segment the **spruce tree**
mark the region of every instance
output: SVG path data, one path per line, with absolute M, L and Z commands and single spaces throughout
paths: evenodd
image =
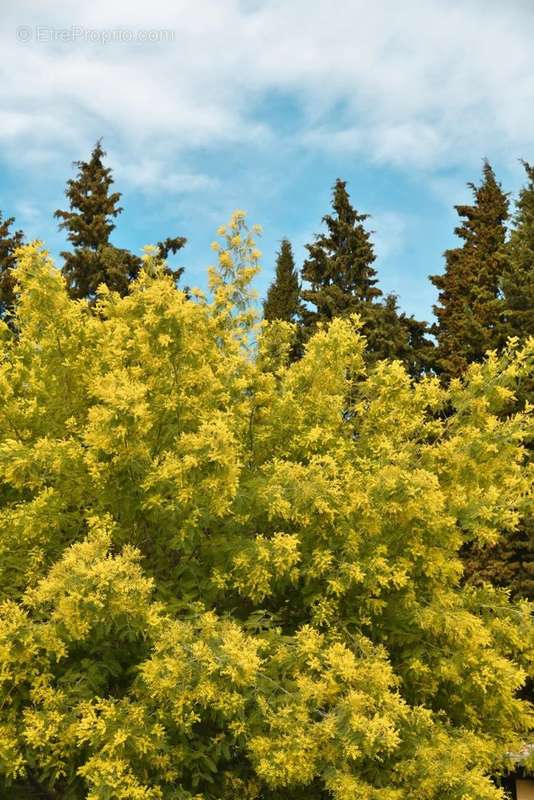
M 463 372 L 469 363 L 481 361 L 487 350 L 497 348 L 500 342 L 499 323 L 501 309 L 500 288 L 501 276 L 506 266 L 506 224 L 508 217 L 508 198 L 497 181 L 489 161 L 484 161 L 483 178 L 480 186 L 469 183 L 474 199 L 473 205 L 460 205 L 454 206 L 462 221 L 455 229 L 455 234 L 463 240 L 462 246 L 445 251 L 446 266 L 444 274 L 430 276 L 430 280 L 439 290 L 438 304 L 433 308 L 438 322 L 433 328 L 437 338 L 436 366 L 446 380 Z
M 301 304 L 300 299 L 300 287 L 298 275 L 295 265 L 291 244 L 288 239 L 284 238 L 281 243 L 280 249 L 277 254 L 275 277 L 268 290 L 266 299 L 263 304 L 265 320 L 283 320 L 289 322 L 295 322 L 299 316 Z
M 534 167 L 523 161 L 528 180 L 527 185 L 522 188 L 518 197 L 508 249 L 508 257 L 503 274 L 501 285 L 503 296 L 503 311 L 501 321 L 501 334 L 503 341 L 512 335 L 522 339 L 530 335 L 534 335 Z
M 103 164 L 105 153 L 99 139 L 93 149 L 89 162 L 77 161 L 73 164 L 79 170 L 76 178 L 68 180 L 65 194 L 69 202 L 70 211 L 57 209 L 54 216 L 60 220 L 59 229 L 67 231 L 67 237 L 74 247 L 74 251 L 60 253 L 64 259 L 63 273 L 66 278 L 70 293 L 73 298 L 94 298 L 98 285 L 104 282 L 112 289 L 124 294 L 131 278 L 135 276 L 138 267 L 137 258 L 128 259 L 127 251 L 117 251 L 110 245 L 109 238 L 115 227 L 113 220 L 123 211 L 119 204 L 120 192 L 111 192 L 113 181 L 111 169 Z
M 487 350 L 501 348 L 510 336 L 524 337 L 533 332 L 534 306 L 533 266 L 534 262 L 534 171 L 525 163 L 529 182 L 519 196 L 510 243 L 506 243 L 506 224 L 508 217 L 508 201 L 489 164 L 485 161 L 482 184 L 478 187 L 470 183 L 475 204 L 455 207 L 464 221 L 455 231 L 464 241 L 463 246 L 446 252 L 446 271 L 444 275 L 430 278 L 440 291 L 439 306 L 435 308 L 437 318 L 437 365 L 446 380 L 461 374 L 469 363 L 482 361 Z M 490 581 L 493 585 L 507 587 L 513 596 L 534 598 L 534 521 L 527 516 L 516 530 L 508 531 L 493 545 L 466 544 L 463 551 L 466 578 L 475 583 Z M 532 396 L 532 383 L 522 386 L 518 394 L 518 404 Z
M 328 232 L 316 236 L 314 243 L 306 246 L 309 254 L 302 268 L 302 278 L 311 287 L 302 291 L 302 296 L 313 308 L 303 310 L 305 334 L 311 336 L 319 322 L 327 322 L 334 318 L 356 313 L 360 315 L 368 345 L 366 357 L 369 364 L 382 359 L 402 359 L 412 375 L 423 371 L 423 350 L 433 347 L 424 336 L 425 324 L 400 314 L 394 294 L 382 299 L 382 292 L 378 286 L 377 272 L 373 265 L 376 259 L 370 233 L 363 225 L 370 215 L 360 213 L 352 206 L 345 181 L 338 179 L 333 189 L 332 213 L 322 217 Z M 422 341 L 413 336 L 415 329 L 419 331 Z M 415 343 L 420 350 L 417 356 L 412 349 Z
M 104 283 L 122 296 L 127 293 L 129 284 L 137 275 L 142 265 L 142 259 L 128 250 L 113 246 L 109 239 L 115 225 L 113 221 L 123 210 L 118 204 L 122 193 L 111 191 L 114 182 L 111 168 L 104 166 L 103 159 L 105 155 L 100 140 L 96 143 L 88 162 L 81 161 L 73 162 L 78 171 L 77 177 L 67 182 L 66 196 L 69 201 L 70 211 L 56 210 L 55 217 L 61 220 L 59 228 L 67 231 L 67 237 L 74 247 L 73 252 L 61 252 L 64 262 L 63 270 L 71 296 L 76 299 L 83 298 L 94 300 L 99 284 Z M 159 254 L 162 259 L 166 259 L 170 252 L 176 253 L 187 241 L 182 237 L 173 237 L 158 243 Z M 177 280 L 184 270 L 178 269 L 171 273 Z
M 4 218 L 0 210 L 0 319 L 8 320 L 14 305 L 15 300 L 14 291 L 14 281 L 12 271 L 15 264 L 15 259 L 14 252 L 23 243 L 24 235 L 21 230 L 11 231 L 11 228 L 14 222 L 14 217 Z
M 513 226 L 507 250 L 508 255 L 501 278 L 502 308 L 499 327 L 500 333 L 500 345 L 504 346 L 509 337 L 524 339 L 534 334 L 534 167 L 523 161 L 528 180 L 516 200 Z M 517 529 L 502 536 L 495 545 L 478 548 L 468 548 L 466 552 L 466 574 L 474 581 L 488 580 L 495 585 L 507 587 L 514 596 L 534 600 L 534 515 L 525 518 Z M 534 383 L 531 379 L 523 382 L 516 393 L 516 408 L 522 408 L 526 401 L 534 402 Z M 529 449 L 529 457 L 532 458 L 532 445 Z
M 363 224 L 370 215 L 358 213 L 351 204 L 345 181 L 337 179 L 333 192 L 333 214 L 324 215 L 323 220 L 327 227 L 327 233 L 317 235 L 313 244 L 306 245 L 309 255 L 302 267 L 302 277 L 311 287 L 302 291 L 303 298 L 314 306 L 315 310 L 307 314 L 308 327 L 313 327 L 318 321 L 326 321 L 358 311 L 365 304 L 372 304 L 383 294 L 377 286 L 376 271 L 372 265 L 376 258 L 370 236 Z

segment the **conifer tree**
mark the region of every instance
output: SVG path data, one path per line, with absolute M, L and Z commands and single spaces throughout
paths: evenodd
M 14 222 L 14 217 L 4 218 L 0 210 L 0 319 L 4 319 L 8 318 L 14 304 L 14 281 L 12 271 L 15 265 L 14 251 L 23 243 L 24 235 L 21 230 L 12 231 L 10 230 Z
M 534 167 L 523 160 L 523 165 L 527 174 L 528 182 L 522 189 L 516 202 L 516 212 L 513 219 L 513 224 L 508 250 L 508 257 L 502 278 L 503 308 L 501 327 L 503 341 L 510 336 L 526 337 L 534 334 Z
M 323 220 L 327 227 L 327 233 L 317 235 L 313 244 L 306 245 L 309 255 L 302 268 L 302 277 L 311 287 L 302 291 L 303 298 L 314 306 L 315 310 L 307 315 L 308 324 L 311 328 L 317 321 L 326 321 L 358 311 L 365 304 L 371 304 L 383 294 L 377 285 L 376 271 L 372 265 L 376 258 L 370 236 L 363 224 L 370 215 L 358 213 L 351 204 L 345 181 L 337 179 L 333 192 L 333 214 L 324 215 Z
M 318 322 L 327 322 L 336 317 L 342 317 L 358 312 L 364 325 L 363 330 L 368 342 L 367 363 L 373 363 L 382 359 L 402 359 L 412 374 L 420 374 L 423 368 L 423 351 L 433 346 L 424 336 L 425 324 L 400 314 L 394 295 L 389 295 L 383 300 L 374 263 L 376 259 L 370 233 L 363 225 L 370 215 L 360 213 L 352 206 L 345 181 L 338 179 L 333 189 L 333 213 L 322 217 L 328 232 L 317 236 L 314 243 L 306 246 L 309 254 L 302 268 L 302 278 L 311 288 L 302 290 L 302 298 L 316 308 L 303 310 L 305 332 L 309 336 L 315 331 Z M 420 332 L 421 341 L 412 335 L 416 329 Z M 412 349 L 415 343 L 420 350 L 417 356 Z
M 501 309 L 500 280 L 506 264 L 506 222 L 508 218 L 508 200 L 489 163 L 485 160 L 483 168 L 483 178 L 480 186 L 469 183 L 474 199 L 473 205 L 460 205 L 454 206 L 462 221 L 455 229 L 455 234 L 463 240 L 462 246 L 450 249 L 445 252 L 446 265 L 444 274 L 430 276 L 431 281 L 439 290 L 438 305 L 433 307 L 438 320 L 434 328 L 438 343 L 436 357 L 437 368 L 445 379 L 457 376 L 464 371 L 469 363 L 481 361 L 486 351 L 498 347 L 500 342 L 499 323 Z
M 504 346 L 509 337 L 517 337 L 522 340 L 534 335 L 534 167 L 523 161 L 528 180 L 527 185 L 523 187 L 515 204 L 516 208 L 513 220 L 513 227 L 508 245 L 508 255 L 501 278 L 502 308 L 499 325 L 500 333 L 499 345 Z M 465 555 L 466 574 L 474 581 L 488 580 L 497 586 L 505 586 L 515 596 L 534 600 L 534 518 L 532 514 L 525 518 L 517 529 L 502 536 L 495 545 L 476 548 L 467 548 Z M 534 382 L 530 380 L 522 383 L 516 394 L 516 406 L 521 408 L 526 401 L 534 402 Z
M 111 289 L 122 295 L 127 294 L 129 283 L 138 275 L 143 260 L 126 249 L 118 248 L 111 244 L 109 238 L 115 227 L 114 219 L 124 210 L 118 205 L 122 193 L 111 191 L 114 182 L 111 168 L 104 166 L 103 159 L 106 154 L 98 140 L 88 162 L 78 161 L 73 163 L 78 169 L 77 177 L 67 182 L 66 196 L 69 201 L 70 211 L 56 210 L 55 217 L 61 220 L 59 228 L 67 231 L 67 237 L 74 247 L 73 252 L 61 252 L 64 262 L 63 270 L 71 296 L 76 299 L 83 298 L 94 299 L 99 284 L 104 283 Z M 159 257 L 165 260 L 170 252 L 176 253 L 187 241 L 182 237 L 173 237 L 158 243 Z M 177 280 L 183 270 L 179 269 L 172 273 Z
M 283 320 L 289 322 L 295 322 L 300 312 L 300 287 L 298 275 L 295 265 L 291 244 L 288 239 L 284 238 L 281 243 L 280 249 L 277 255 L 275 277 L 268 290 L 267 297 L 263 304 L 265 320 Z

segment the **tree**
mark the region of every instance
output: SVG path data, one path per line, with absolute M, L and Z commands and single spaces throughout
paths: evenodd
M 303 308 L 300 296 L 301 288 L 298 273 L 296 269 L 291 244 L 288 239 L 283 239 L 277 255 L 275 277 L 268 290 L 267 297 L 263 304 L 264 319 L 269 321 L 280 320 L 295 324 L 295 336 L 291 351 L 291 357 L 293 361 L 302 356 L 303 348 L 302 323 L 301 323 Z
M 521 189 L 516 205 L 516 212 L 513 220 L 514 226 L 511 233 L 508 249 L 508 258 L 504 266 L 501 284 L 503 299 L 503 305 L 501 337 L 504 341 L 511 336 L 525 337 L 534 335 L 534 167 L 523 161 L 528 180 L 527 185 Z
M 291 244 L 288 239 L 283 239 L 277 255 L 275 277 L 268 290 L 267 297 L 263 304 L 265 320 L 284 320 L 288 322 L 296 322 L 300 312 L 300 287 L 298 275 L 295 265 Z
M 411 800 L 505 800 L 487 777 L 505 765 L 507 752 L 516 750 L 531 721 L 529 705 L 518 696 L 531 662 L 533 635 L 529 605 L 511 603 L 503 590 L 462 586 L 460 550 L 465 541 L 491 539 L 501 529 L 515 525 L 530 500 L 522 444 L 531 424 L 526 413 L 505 414 L 511 391 L 532 371 L 534 341 L 473 366 L 447 390 L 433 377 L 413 383 L 400 363 L 382 362 L 367 372 L 357 318 L 337 318 L 309 339 L 300 361 L 287 363 L 291 326 L 276 320 L 254 331 L 249 286 L 260 257 L 240 213 L 222 230 L 217 267 L 210 271 L 211 296 L 180 291 L 150 257 L 124 299 L 103 290 L 94 315 L 68 297 L 64 279 L 37 245 L 26 248 L 15 270 L 21 293 L 16 310 L 17 336 L 0 339 L 0 795 L 16 800 L 33 796 L 93 800 L 234 800 L 304 800 Z
M 309 255 L 302 268 L 302 278 L 312 287 L 302 291 L 302 297 L 314 306 L 315 310 L 304 310 L 303 316 L 308 335 L 317 329 L 317 322 L 327 322 L 336 317 L 344 317 L 356 312 L 360 315 L 368 341 L 366 357 L 369 364 L 386 358 L 403 360 L 415 376 L 421 373 L 425 354 L 432 349 L 432 343 L 425 336 L 429 326 L 400 313 L 394 295 L 389 295 L 382 301 L 382 292 L 378 287 L 377 273 L 373 265 L 376 258 L 370 236 L 363 224 L 370 215 L 358 213 L 353 207 L 344 182 L 338 178 L 333 190 L 333 213 L 323 217 L 328 233 L 317 235 L 314 244 L 306 245 Z
M 455 233 L 463 240 L 463 246 L 445 251 L 446 266 L 444 274 L 429 277 L 439 291 L 438 304 L 433 307 L 438 321 L 434 329 L 437 339 L 436 364 L 445 381 L 462 373 L 470 363 L 482 360 L 487 351 L 498 347 L 501 342 L 499 321 L 502 308 L 500 293 L 500 281 L 506 265 L 506 222 L 508 218 L 508 198 L 497 181 L 489 162 L 485 160 L 483 168 L 483 180 L 479 187 L 469 182 L 474 198 L 474 205 L 456 205 L 456 210 L 462 221 L 455 229 Z
M 114 220 L 123 210 L 118 204 L 121 196 L 121 192 L 112 192 L 113 181 L 111 168 L 103 166 L 104 153 L 100 139 L 94 147 L 88 162 L 78 161 L 73 163 L 78 170 L 77 178 L 68 180 L 66 194 L 70 207 L 70 211 L 56 210 L 55 217 L 61 220 L 59 228 L 67 231 L 67 237 L 74 247 L 74 252 L 61 252 L 64 262 L 63 270 L 71 296 L 76 299 L 87 298 L 94 302 L 98 286 L 103 283 L 121 295 L 127 294 L 129 284 L 138 274 L 142 264 L 142 258 L 125 249 L 114 247 L 108 239 L 115 228 Z M 158 243 L 159 256 L 165 260 L 171 251 L 174 255 L 186 242 L 185 237 L 173 237 Z M 173 273 L 178 280 L 184 269 L 180 269 Z
M 534 169 L 527 162 L 523 162 L 529 182 L 520 192 L 513 221 L 513 227 L 507 249 L 507 258 L 504 262 L 500 283 L 502 306 L 498 328 L 501 347 L 505 346 L 508 337 L 518 337 L 521 341 L 534 334 Z M 531 514 L 514 530 L 502 535 L 497 542 L 483 546 L 466 548 L 466 573 L 473 581 L 490 580 L 494 585 L 506 587 L 515 596 L 534 600 L 534 520 Z M 519 409 L 526 401 L 532 402 L 534 398 L 534 382 L 524 380 L 516 393 L 516 404 Z M 528 451 L 532 457 L 532 445 Z
M 14 291 L 13 269 L 15 265 L 16 261 L 14 254 L 17 248 L 21 246 L 25 237 L 21 230 L 13 231 L 10 230 L 14 222 L 14 217 L 4 218 L 0 210 L 0 319 L 8 320 L 12 312 L 15 300 Z
M 351 204 L 345 181 L 337 179 L 333 191 L 332 207 L 334 213 L 325 215 L 323 221 L 327 227 L 327 233 L 317 235 L 313 244 L 306 245 L 309 255 L 302 267 L 302 277 L 311 287 L 302 291 L 302 297 L 316 308 L 307 315 L 309 326 L 358 311 L 368 304 L 372 304 L 383 294 L 377 286 L 376 271 L 372 265 L 376 258 L 370 236 L 363 224 L 370 215 L 358 213 Z

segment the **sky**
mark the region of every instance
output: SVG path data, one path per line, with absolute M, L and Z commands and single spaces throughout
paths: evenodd
M 534 161 L 534 50 L 532 43 L 534 4 L 531 0 L 301 0 L 155 0 L 137 5 L 123 0 L 94 0 L 84 6 L 63 0 L 0 0 L 0 209 L 32 238 L 42 239 L 55 258 L 66 245 L 52 212 L 65 207 L 64 184 L 75 172 L 71 162 L 86 159 L 100 136 L 124 207 L 111 241 L 141 254 L 143 246 L 170 236 L 185 235 L 189 242 L 172 263 L 186 267 L 185 283 L 204 287 L 216 229 L 237 208 L 247 210 L 249 222 L 262 224 L 263 271 L 255 283 L 261 297 L 272 279 L 276 253 L 282 236 L 292 241 L 298 267 L 329 208 L 332 186 L 338 176 L 346 181 L 355 208 L 370 215 L 381 289 L 395 292 L 404 311 L 429 320 L 437 294 L 426 276 L 443 271 L 443 250 L 455 244 L 456 204 L 470 200 L 467 181 L 479 182 L 484 157 L 490 160 L 505 190 L 516 194 L 525 179 L 519 158 Z

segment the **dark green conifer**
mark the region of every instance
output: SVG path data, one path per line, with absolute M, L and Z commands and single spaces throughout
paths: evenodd
M 508 248 L 508 257 L 502 277 L 501 286 L 503 297 L 503 309 L 501 317 L 501 337 L 504 343 L 508 337 L 516 336 L 522 339 L 534 334 L 534 167 L 523 160 L 528 182 L 522 189 L 516 202 L 516 209 L 513 220 L 513 225 Z
M 302 267 L 302 278 L 311 287 L 302 291 L 302 297 L 315 308 L 306 315 L 308 328 L 313 328 L 318 321 L 326 321 L 361 310 L 362 305 L 373 303 L 383 294 L 377 286 L 376 271 L 372 265 L 376 258 L 370 236 L 363 224 L 369 215 L 358 213 L 351 204 L 345 181 L 338 179 L 333 189 L 332 213 L 322 217 L 328 232 L 317 235 L 313 244 L 305 245 L 309 255 Z
M 363 323 L 363 332 L 367 339 L 367 361 L 371 364 L 381 359 L 401 359 L 412 374 L 420 374 L 423 369 L 424 354 L 433 345 L 425 338 L 426 324 L 400 314 L 394 294 L 382 299 L 382 292 L 378 286 L 377 272 L 373 265 L 376 259 L 370 233 L 363 225 L 370 215 L 360 213 L 352 206 L 345 182 L 338 179 L 333 189 L 333 213 L 322 217 L 328 231 L 317 236 L 314 243 L 306 246 L 309 254 L 302 268 L 302 279 L 310 286 L 302 291 L 302 298 L 312 306 L 303 311 L 305 335 L 312 334 L 318 322 L 327 322 L 335 317 L 358 313 Z M 418 347 L 418 355 L 412 349 Z
M 121 193 L 111 191 L 114 182 L 111 169 L 103 164 L 105 153 L 99 140 L 95 146 L 88 162 L 79 161 L 74 163 L 78 170 L 77 176 L 67 182 L 66 196 L 69 202 L 70 211 L 56 210 L 55 217 L 61 220 L 59 227 L 67 231 L 67 237 L 73 246 L 73 252 L 63 252 L 64 263 L 63 270 L 72 297 L 94 300 L 99 284 L 104 283 L 112 290 L 124 296 L 128 291 L 129 283 L 137 276 L 142 265 L 142 259 L 128 250 L 116 247 L 108 240 L 116 224 L 112 221 L 123 211 L 119 204 Z M 187 241 L 182 237 L 174 237 L 158 243 L 160 257 L 166 259 L 170 252 L 176 253 Z M 171 273 L 177 280 L 184 270 L 178 269 Z
M 0 210 L 0 318 L 9 321 L 9 316 L 13 308 L 15 300 L 14 289 L 14 283 L 12 275 L 12 271 L 15 264 L 15 258 L 14 254 L 16 249 L 23 244 L 24 235 L 21 230 L 12 231 L 10 230 L 14 222 L 14 217 L 4 218 Z
M 508 200 L 489 163 L 485 160 L 483 170 L 483 179 L 480 186 L 469 183 L 474 199 L 473 205 L 456 205 L 456 210 L 461 219 L 461 224 L 456 227 L 455 232 L 463 241 L 462 246 L 445 251 L 446 266 L 444 274 L 431 276 L 431 281 L 439 290 L 438 304 L 434 308 L 437 320 L 434 330 L 437 338 L 436 365 L 445 380 L 460 375 L 470 363 L 482 360 L 486 351 L 498 348 L 500 342 L 499 321 L 502 308 L 500 293 L 501 278 L 506 264 L 506 224 L 508 217 Z
M 294 260 L 291 244 L 288 239 L 284 238 L 281 243 L 280 249 L 277 255 L 275 277 L 268 290 L 266 299 L 263 304 L 265 320 L 283 320 L 289 322 L 296 322 L 299 316 L 301 308 L 299 279 Z

